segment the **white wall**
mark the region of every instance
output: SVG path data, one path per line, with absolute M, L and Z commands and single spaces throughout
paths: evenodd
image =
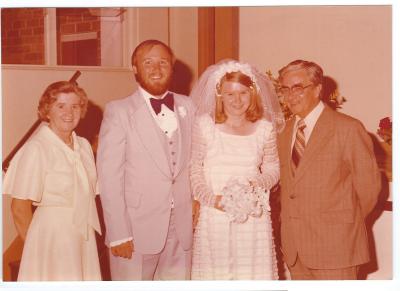
M 170 8 L 170 44 L 177 58 L 191 69 L 192 79 L 189 85 L 191 88 L 198 77 L 198 43 L 197 8 Z
M 332 77 L 337 81 L 341 94 L 346 97 L 348 101 L 344 103 L 342 112 L 349 114 L 361 120 L 370 132 L 376 132 L 380 119 L 387 116 L 391 116 L 392 83 L 391 66 L 391 6 L 315 6 L 277 7 L 240 7 L 240 42 L 239 51 L 240 59 L 255 64 L 262 71 L 271 70 L 275 76 L 281 67 L 296 59 L 312 60 L 322 66 L 326 75 Z

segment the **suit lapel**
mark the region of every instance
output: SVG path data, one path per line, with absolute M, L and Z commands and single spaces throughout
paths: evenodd
M 324 146 L 329 139 L 331 138 L 333 130 L 333 119 L 331 118 L 332 110 L 326 106 L 317 121 L 307 144 L 299 165 L 296 172 L 295 177 L 295 182 L 299 180 L 304 173 L 305 173 L 307 168 L 312 164 L 313 158 L 317 152 L 324 148 Z
M 190 123 L 188 120 L 189 116 L 188 115 L 188 111 L 184 105 L 180 103 L 179 99 L 175 97 L 175 106 L 174 108 L 176 115 L 178 123 L 179 143 L 179 154 L 177 164 L 177 169 L 175 172 L 174 176 L 178 175 L 182 169 L 188 157 L 188 152 L 190 148 L 190 139 L 191 135 L 190 128 Z
M 292 179 L 291 168 L 291 150 L 292 150 L 291 146 L 293 131 L 294 126 L 295 122 L 295 118 L 291 118 L 286 125 L 284 132 L 282 134 L 282 138 L 283 142 L 281 144 L 283 152 L 283 157 L 284 161 L 282 161 L 287 167 L 290 175 L 289 175 Z
M 139 92 L 131 96 L 132 104 L 132 109 L 130 113 L 131 123 L 132 126 L 137 133 L 144 147 L 147 151 L 157 166 L 166 176 L 170 176 L 171 173 L 168 161 L 163 144 L 157 131 L 158 127 L 147 106 L 143 98 Z

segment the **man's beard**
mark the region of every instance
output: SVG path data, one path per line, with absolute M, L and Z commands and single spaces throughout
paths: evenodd
M 135 74 L 136 81 L 139 83 L 142 88 L 152 95 L 157 96 L 164 94 L 169 88 L 170 85 L 172 80 L 172 74 L 170 74 L 166 80 L 162 82 L 152 83 L 148 82 L 148 80 L 143 79 L 140 73 L 136 73 L 138 74 Z

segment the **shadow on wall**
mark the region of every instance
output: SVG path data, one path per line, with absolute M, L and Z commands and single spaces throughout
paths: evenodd
M 341 108 L 341 105 L 346 101 L 345 97 L 341 96 L 336 80 L 329 76 L 324 76 L 323 79 L 323 84 L 321 96 L 321 100 L 327 105 L 334 110 Z
M 96 157 L 99 133 L 103 115 L 102 109 L 91 101 L 89 101 L 88 106 L 87 112 L 85 116 L 80 122 L 75 131 L 76 131 L 77 135 L 84 137 L 88 140 L 92 147 L 95 158 Z M 96 205 L 100 223 L 101 229 L 102 234 L 100 236 L 96 231 L 96 241 L 102 277 L 102 280 L 107 281 L 111 280 L 111 277 L 109 265 L 109 254 L 107 246 L 105 244 L 105 227 L 102 207 L 100 198 L 97 195 L 96 200 Z
M 367 217 L 365 222 L 368 236 L 368 241 L 370 249 L 370 260 L 368 263 L 361 266 L 359 272 L 359 279 L 365 280 L 370 273 L 376 272 L 379 268 L 377 257 L 377 249 L 375 239 L 373 233 L 373 227 L 377 220 L 380 218 L 384 211 L 392 211 L 391 203 L 387 201 L 389 196 L 389 180 L 387 175 L 385 172 L 388 163 L 392 164 L 391 163 L 391 158 L 382 146 L 382 143 L 376 138 L 374 134 L 370 133 L 369 134 L 373 142 L 374 152 L 378 165 L 381 171 L 381 184 L 382 182 L 381 190 L 379 194 L 377 203 L 374 209 Z
M 375 272 L 379 269 L 377 254 L 376 238 L 374 236 L 373 231 L 373 227 L 376 222 L 382 215 L 384 211 L 392 211 L 392 205 L 390 201 L 388 201 L 389 193 L 389 181 L 391 180 L 392 160 L 391 151 L 386 148 L 384 143 L 380 142 L 373 133 L 369 133 L 371 139 L 373 143 L 374 154 L 381 172 L 381 182 L 382 184 L 377 203 L 373 211 L 369 214 L 365 220 L 366 229 L 368 237 L 368 242 L 370 249 L 370 261 L 359 268 L 358 279 L 364 280 L 367 279 L 368 275 Z M 340 95 L 337 82 L 333 78 L 326 76 L 323 81 L 323 90 L 321 99 L 329 106 L 336 111 L 347 100 L 342 96 Z
M 177 59 L 174 66 L 174 70 L 172 82 L 170 87 L 171 91 L 176 92 L 176 93 L 188 96 L 190 93 L 191 88 L 190 87 L 193 77 L 193 73 L 191 69 L 190 69 L 188 65 Z
M 89 100 L 88 105 L 87 112 L 85 116 L 79 123 L 75 131 L 77 135 L 86 138 L 92 146 L 93 151 L 95 156 L 96 156 L 97 149 L 98 137 L 103 116 L 103 112 L 101 108 L 93 102 Z
M 391 155 L 384 149 L 384 145 L 379 141 L 374 134 L 369 133 L 371 139 L 373 143 L 374 153 L 379 167 L 381 171 L 381 177 L 382 187 L 379 195 L 377 204 L 373 211 L 368 215 L 365 221 L 366 228 L 370 250 L 370 261 L 359 268 L 358 279 L 363 280 L 367 279 L 368 275 L 375 272 L 379 269 L 377 255 L 376 239 L 374 238 L 373 227 L 376 222 L 381 216 L 384 211 L 392 211 L 390 202 L 387 201 L 389 196 L 389 177 L 386 172 L 389 167 L 391 172 Z M 347 100 L 342 96 L 340 95 L 337 82 L 332 78 L 328 76 L 325 76 L 323 82 L 323 89 L 321 97 L 322 101 L 334 110 L 341 108 L 341 105 Z
M 288 280 L 291 279 L 287 277 L 287 273 L 281 249 L 280 223 L 280 212 L 281 208 L 280 201 L 280 192 L 281 190 L 279 184 L 272 188 L 270 192 L 270 196 L 271 218 L 273 236 L 277 261 L 278 273 L 279 280 Z

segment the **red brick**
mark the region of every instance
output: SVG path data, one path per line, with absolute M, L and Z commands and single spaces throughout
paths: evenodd
M 10 37 L 12 38 L 7 38 L 6 44 L 9 45 L 19 45 L 21 43 L 21 39 L 18 37 Z
M 28 27 L 32 27 L 39 26 L 39 20 L 37 19 L 32 19 L 27 21 L 27 25 Z
M 24 28 L 26 25 L 25 21 L 15 21 L 13 24 L 13 28 L 15 29 Z
M 92 31 L 98 31 L 96 32 L 100 31 L 100 21 L 96 21 L 91 23 L 92 29 Z
M 16 30 L 11 30 L 7 31 L 7 37 L 11 37 L 9 38 L 15 37 L 19 37 L 20 33 L 20 31 Z
M 38 44 L 32 44 L 31 47 L 32 51 L 40 52 L 44 52 L 44 44 L 42 43 Z
M 98 21 L 98 17 L 91 14 L 90 13 L 88 10 L 87 12 L 83 13 L 83 21 Z
M 40 44 L 44 42 L 44 37 L 43 35 L 39 36 L 41 35 L 37 36 L 33 36 L 32 39 L 31 45 L 33 42 L 34 44 L 38 44 L 38 43 Z
M 31 11 L 26 8 L 10 8 L 10 12 L 13 16 L 14 18 L 16 17 L 20 18 L 29 17 L 31 13 Z
M 31 50 L 29 45 L 21 45 L 19 46 L 14 46 L 12 47 L 13 53 L 29 53 Z
M 7 24 L 7 26 L 11 25 L 13 19 L 12 16 L 6 15 L 4 15 L 3 12 L 1 16 L 2 26 L 6 24 Z
M 75 33 L 76 31 L 75 25 L 73 24 L 65 24 L 67 25 L 62 25 L 61 28 L 61 34 L 68 34 Z
M 83 23 L 79 23 L 78 22 L 76 31 L 79 32 L 86 32 L 91 31 L 91 23 L 89 22 L 85 22 Z
M 58 23 L 62 25 L 67 23 L 67 17 L 65 16 L 58 16 L 57 19 Z
M 5 64 L 23 64 L 22 57 L 22 56 L 18 54 L 14 54 L 4 55 L 3 53 L 2 58 L 2 63 Z
M 29 36 L 33 34 L 33 30 L 30 28 L 26 28 L 28 29 L 22 29 L 20 32 L 21 36 Z
M 82 20 L 82 19 L 81 15 L 72 15 L 67 17 L 67 21 L 68 23 L 72 23 L 81 22 Z
M 21 38 L 21 43 L 26 44 L 32 44 L 39 43 L 43 42 L 43 36 L 30 36 L 26 37 L 21 37 L 20 40 Z
M 37 27 L 33 29 L 33 34 L 36 35 L 43 35 L 44 33 L 44 28 L 42 27 Z
M 32 11 L 34 16 L 36 17 L 40 16 L 44 16 L 44 9 L 46 8 L 31 8 L 30 10 Z
M 24 52 L 29 52 L 29 49 L 24 51 L 22 46 L 8 46 L 6 50 L 9 54 L 20 54 Z
M 19 38 L 20 42 L 20 43 L 25 44 L 23 43 L 28 43 L 28 44 L 33 42 L 33 36 L 22 36 Z
M 2 17 L 9 16 L 12 12 L 14 9 L 10 8 L 1 8 L 1 13 Z
M 42 62 L 43 56 L 42 54 L 38 53 L 27 53 L 26 55 L 25 53 L 24 61 L 25 59 L 26 63 L 33 64 L 40 64 Z
M 1 10 L 3 17 L 3 15 L 8 18 L 14 19 L 14 20 L 18 18 L 21 19 L 25 18 L 30 16 L 29 12 L 27 13 L 26 14 L 27 10 L 26 9 L 16 8 L 6 8 Z
M 5 54 L 7 55 L 11 53 L 12 53 L 12 47 L 6 44 L 5 45 L 3 41 L 2 48 L 2 54 L 5 55 Z
M 24 57 L 23 64 L 34 65 L 44 65 L 44 63 L 43 59 L 41 59 L 34 57 L 34 59 L 30 59 L 28 60 L 25 58 Z
M 57 15 L 70 16 L 82 14 L 81 13 L 82 8 L 57 8 Z
M 12 25 L 12 19 L 8 18 L 9 17 L 4 17 L 4 15 L 1 15 L 1 21 L 2 29 L 7 28 L 11 25 Z
M 8 46 L 4 45 L 4 44 L 3 42 L 2 53 L 4 55 L 9 55 L 13 53 L 13 48 L 12 46 Z

